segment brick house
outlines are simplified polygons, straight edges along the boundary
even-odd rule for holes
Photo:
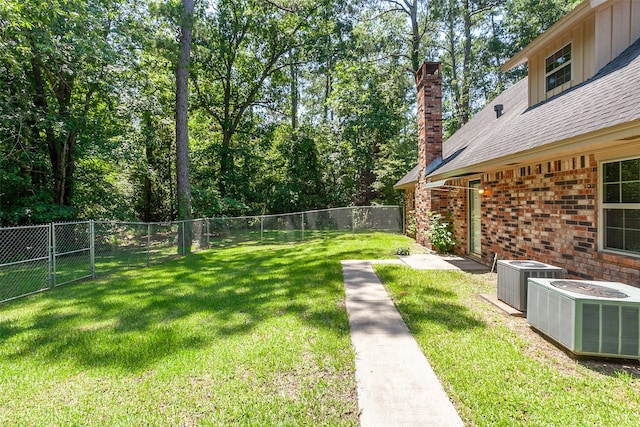
[[[441,124],[441,71],[439,63],[425,63],[417,73],[419,150],[418,165],[396,184],[395,189],[405,190],[407,219],[411,212],[415,213],[417,242],[429,247],[425,232],[428,226],[428,211],[437,211],[450,214],[457,243],[454,251],[461,255],[476,257],[489,266],[496,255],[500,259],[532,259],[565,268],[572,278],[618,281],[640,287],[640,0],[586,0],[505,64],[504,71],[528,62],[529,75],[503,92],[443,143]]]

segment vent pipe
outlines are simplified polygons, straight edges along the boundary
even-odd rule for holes
[[[501,117],[503,110],[503,104],[497,104],[494,106],[494,110],[496,113],[496,118],[497,118]]]

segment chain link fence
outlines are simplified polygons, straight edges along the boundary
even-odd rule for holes
[[[22,296],[28,295],[48,289],[53,286],[52,275],[52,261],[50,248],[51,234],[51,226],[47,225],[43,226],[0,228],[0,301],[6,301]]]
[[[288,214],[223,218],[212,218],[162,223],[144,223],[99,221],[56,223],[41,226],[0,228],[0,303],[80,280],[164,262],[184,254],[208,248],[216,248],[244,244],[292,243],[335,234],[379,231],[401,233],[403,229],[401,206],[373,206],[328,209]]]
[[[52,234],[53,286],[60,286],[75,281],[87,278],[92,277],[92,253],[93,243],[92,234],[93,222],[74,222],[72,223],[56,223],[52,224]]]

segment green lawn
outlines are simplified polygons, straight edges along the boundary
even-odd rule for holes
[[[358,425],[353,351],[350,343],[340,259],[391,258],[398,247],[411,247],[412,241],[402,236],[379,233],[332,236],[296,244],[249,246],[207,250],[158,265],[76,283],[0,305],[0,426],[134,425]],[[422,272],[396,266],[380,265],[375,268],[392,293],[401,312],[467,424],[482,426],[594,426],[636,426],[640,409],[640,367],[637,362],[575,361],[530,329],[525,320],[511,318],[475,296],[483,292],[495,292],[495,277],[454,272]]]
[[[528,327],[525,319],[510,317],[477,297],[478,293],[495,293],[495,276],[477,275],[447,271],[416,271],[405,267],[378,265],[375,270],[384,281],[409,327],[468,426],[640,426],[640,366],[637,361],[574,360]]]
[[[148,268],[131,270],[95,280],[71,284],[47,292],[0,305],[0,426],[102,425],[107,426],[152,425],[358,425],[354,372],[354,355],[350,343],[340,259],[390,258],[398,246],[409,246],[411,241],[402,236],[378,233],[339,236],[290,245],[248,246],[204,251]]]

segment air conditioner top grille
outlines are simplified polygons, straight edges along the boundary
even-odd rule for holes
[[[544,268],[548,267],[548,265],[535,261],[514,260],[516,261],[508,261],[509,264],[513,266],[525,268]]]
[[[640,302],[640,288],[616,282],[612,282],[585,280],[562,280],[558,278],[529,278],[529,284],[534,281],[538,284],[546,287],[554,292],[562,295],[572,300],[592,301],[611,302],[616,301],[622,304],[635,303]]]
[[[545,270],[562,271],[559,267],[543,263],[538,261],[532,260],[498,260],[498,266],[508,267],[509,268],[520,271],[527,271],[536,270],[540,271]]]
[[[599,285],[594,283],[574,281],[558,280],[549,282],[551,285],[557,288],[567,291],[580,294],[602,298],[617,298],[621,299],[630,297],[629,295],[619,290],[606,286]]]

